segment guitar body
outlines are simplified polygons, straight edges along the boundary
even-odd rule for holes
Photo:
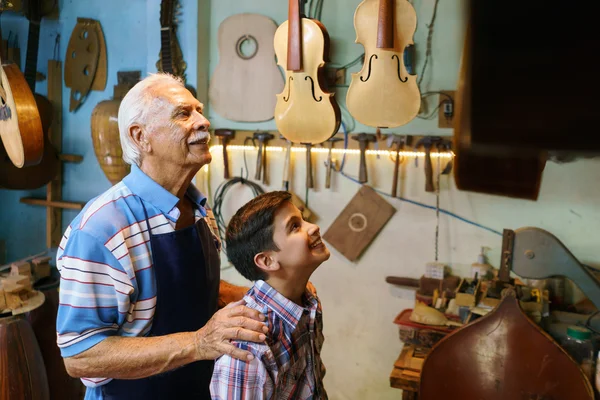
[[[349,111],[356,120],[367,126],[387,128],[396,127],[406,124],[416,117],[419,111],[421,103],[421,97],[416,76],[408,74],[403,61],[404,49],[412,43],[417,21],[416,13],[412,5],[406,0],[393,0],[393,48],[378,48],[377,44],[380,7],[380,0],[364,0],[355,11],[354,24],[357,35],[356,42],[363,45],[365,52],[365,62],[360,72],[352,74],[352,79],[348,90],[346,102]]]
[[[281,134],[292,142],[317,144],[325,141],[337,133],[341,122],[341,116],[339,107],[334,99],[334,93],[326,92],[323,88],[325,84],[322,68],[325,62],[324,55],[328,54],[329,37],[325,28],[320,22],[302,17],[302,45],[303,71],[295,72],[288,69],[286,60],[288,49],[288,20],[279,26],[275,34],[274,43],[278,63],[286,72],[285,86],[282,93],[278,94],[275,111],[275,119],[277,127]]]
[[[223,21],[219,27],[218,36],[219,62],[212,76],[209,89],[209,96],[214,110],[220,115],[230,120],[246,122],[258,122],[273,119],[276,102],[276,95],[283,90],[284,84],[281,73],[275,62],[275,53],[272,45],[277,27],[274,21],[263,15],[246,13],[232,16]],[[240,47],[247,40],[254,43],[255,49],[255,54],[243,54]]]
[[[9,162],[18,168],[34,165],[39,163],[43,155],[44,147],[44,132],[42,128],[42,122],[36,105],[36,101],[30,89],[21,72],[16,64],[7,64],[0,66],[0,130],[3,146],[4,159],[9,158]]]

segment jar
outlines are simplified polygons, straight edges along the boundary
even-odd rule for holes
[[[594,348],[591,338],[591,332],[589,329],[574,325],[567,328],[567,336],[565,341],[563,347],[569,354],[580,366],[584,373],[591,382],[594,369],[594,363],[595,359]]]

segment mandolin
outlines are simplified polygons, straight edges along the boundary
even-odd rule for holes
[[[279,26],[275,34],[274,41],[275,51],[278,63],[285,72],[285,85],[283,91],[278,95],[275,110],[275,119],[277,128],[282,135],[292,142],[299,143],[317,144],[325,141],[337,133],[341,122],[340,110],[334,98],[334,93],[326,92],[323,66],[328,59],[329,47],[329,36],[324,26],[317,20],[301,17],[299,0],[289,0],[288,20]]]
[[[29,20],[29,31],[25,70],[25,80],[29,89],[32,94],[33,102],[16,100],[19,107],[35,110],[40,121],[40,125],[31,126],[31,132],[20,133],[21,141],[28,135],[38,135],[41,139],[43,144],[39,149],[41,156],[36,163],[18,165],[11,161],[10,150],[14,145],[14,141],[18,141],[14,135],[6,137],[3,132],[3,140],[4,146],[0,148],[0,187],[11,189],[33,189],[38,188],[48,183],[57,175],[60,164],[56,150],[50,141],[48,136],[53,114],[52,107],[48,99],[41,95],[35,93],[35,89],[40,29],[41,17],[41,5],[39,0],[29,0],[26,15]]]
[[[348,90],[346,102],[349,111],[355,119],[367,126],[386,128],[402,126],[415,118],[419,111],[421,98],[415,75],[409,75],[403,61],[404,49],[413,42],[413,37],[416,27],[416,13],[412,5],[406,0],[364,0],[355,11],[354,24],[357,36],[356,42],[363,45],[365,52],[365,61],[360,72],[352,74],[352,79]]]

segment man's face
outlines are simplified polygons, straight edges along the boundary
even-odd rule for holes
[[[165,85],[154,88],[156,94],[160,96],[163,104],[147,128],[149,131],[148,140],[152,148],[152,157],[162,163],[166,162],[170,164],[181,165],[192,165],[200,167],[211,162],[212,157],[209,151],[208,142],[210,138],[208,130],[210,123],[203,114],[203,106],[186,88],[176,85]]]
[[[280,250],[274,253],[274,256],[279,263],[282,271],[285,273],[285,277],[291,279],[308,279],[312,273],[319,265],[330,257],[330,252],[321,238],[319,227],[315,225],[303,220],[301,213],[291,202],[287,201],[275,212],[274,225],[274,233],[273,238],[275,243]]]

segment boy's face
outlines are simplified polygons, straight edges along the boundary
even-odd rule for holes
[[[304,278],[308,279],[312,273],[319,265],[330,257],[330,252],[321,238],[320,234],[320,230],[318,226],[303,220],[302,215],[298,208],[287,200],[275,213],[273,239],[280,251],[272,253],[285,275],[285,278],[296,278],[300,279]]]

